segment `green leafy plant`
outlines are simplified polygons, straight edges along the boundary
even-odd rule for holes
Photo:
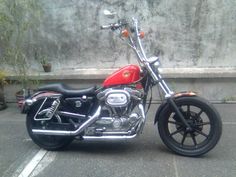
[[[6,73],[5,72],[0,70],[0,110],[4,109],[5,107],[6,109],[6,105],[4,93],[4,85],[7,84],[6,77]]]
[[[5,72],[0,70],[0,86],[3,86],[7,84],[6,77],[6,73]]]
[[[40,62],[42,65],[46,65],[49,64],[48,58],[46,56],[42,56]]]
[[[39,4],[37,0],[0,0],[0,55],[1,65],[15,75],[15,81],[21,85],[21,90],[16,93],[17,102],[19,107],[21,108],[23,101],[28,95],[30,92],[32,84],[32,80],[30,80],[29,73],[30,66],[27,55],[27,52],[30,45],[29,41],[30,37],[37,33],[38,27],[40,23],[40,17],[41,9]]]
[[[39,5],[37,0],[0,0],[0,37],[1,61],[7,66],[10,71],[16,75],[16,79],[21,85],[23,89],[27,89],[30,83],[29,76],[29,68],[30,68],[27,56],[27,47],[29,36],[37,32],[37,28],[40,22],[40,17],[41,9]]]
[[[41,64],[45,72],[49,72],[51,71],[51,67],[52,67],[50,62],[49,61],[47,56],[42,54],[43,53],[41,49],[39,49],[35,51],[35,60],[39,61]]]

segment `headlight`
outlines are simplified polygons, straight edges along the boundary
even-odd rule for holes
[[[159,67],[161,65],[158,57],[154,56],[147,59],[147,61],[152,65],[156,67]]]
[[[155,67],[159,67],[160,65],[160,64],[159,60],[155,62],[154,65]]]

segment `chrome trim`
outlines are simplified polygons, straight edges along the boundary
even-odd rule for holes
[[[60,101],[61,100],[57,99],[55,100],[54,100],[50,108],[49,109],[49,110],[46,114],[47,117],[51,119],[57,110],[59,105],[60,105]]]
[[[33,134],[44,135],[50,135],[65,136],[72,136],[71,132],[73,131],[69,131],[55,130],[50,130],[36,129],[32,129]]]
[[[146,117],[143,105],[141,104],[138,105],[138,106],[140,110],[142,117],[142,119],[139,123],[137,129],[137,133],[141,134],[143,130],[146,120]]]
[[[44,104],[46,101],[48,97],[45,97],[44,101],[43,102],[36,113],[34,117],[35,122],[36,121],[45,120],[49,120],[52,118],[43,118],[39,119],[41,118],[37,119],[36,117]]]
[[[102,132],[102,135],[114,135],[112,136],[121,135],[131,135],[131,131],[127,131],[129,132]]]
[[[68,112],[62,111],[58,111],[57,114],[64,116],[70,116],[74,118],[80,118],[81,117],[85,118],[86,116],[86,115],[75,113]]]
[[[144,108],[142,104],[139,104],[138,106],[141,112],[142,116],[142,117],[144,120],[145,122],[145,117],[146,119]]]
[[[114,89],[110,89],[112,90],[108,90],[105,94],[105,101],[107,105],[114,107],[120,107],[127,106],[130,101],[130,96],[129,92],[125,91],[127,90],[116,89],[118,90]],[[126,99],[124,103],[112,103],[108,101],[110,100],[108,100],[110,95],[113,95],[111,94],[118,95],[119,98],[119,94],[122,94],[126,96]]]
[[[62,96],[61,94],[54,94],[47,97],[54,98],[58,98]]]
[[[160,75],[159,72],[157,73],[154,72],[150,65],[150,62],[146,56],[145,52],[143,47],[139,36],[138,21],[136,18],[132,18],[135,28],[135,34],[138,44],[138,46],[141,51],[141,55],[137,48],[134,44],[134,41],[133,43],[130,43],[134,45],[134,47],[132,47],[140,60],[146,67],[154,80],[154,81],[158,82],[159,85],[164,92],[166,98],[171,97],[174,93],[175,92],[171,91],[167,85],[164,80],[162,80]],[[158,61],[158,60],[159,59],[155,60]],[[132,40],[130,41],[132,42]],[[159,66],[159,63],[158,64]]]
[[[109,117],[100,117],[100,119],[99,119],[94,123],[101,125],[109,125],[113,123],[114,119],[115,118]]]
[[[161,79],[161,83],[164,85],[165,88],[167,89],[168,94],[173,95],[174,93],[173,91],[170,90],[170,88],[167,86],[166,82],[162,79],[162,76],[160,74],[158,74],[158,77]],[[159,72],[158,72],[159,73]]]
[[[159,58],[157,56],[154,56],[147,58],[147,60],[151,65],[153,63],[154,65],[157,61],[158,66],[157,64],[158,67],[160,63],[159,62]]]
[[[113,135],[109,136],[83,136],[81,137],[85,140],[118,140],[131,139],[136,137],[138,135],[136,134],[132,135],[129,136],[125,135],[111,136]]]
[[[101,112],[101,106],[99,106],[94,114],[95,115],[89,116],[89,119],[82,124],[79,128],[73,131],[69,131],[55,130],[50,130],[36,129],[32,129],[32,132],[35,134],[47,135],[51,135],[68,136],[74,136],[78,135],[83,131],[90,125],[95,122],[98,118]]]
[[[29,98],[30,99],[27,99],[25,100],[25,104],[27,104],[27,106],[31,106],[35,101],[33,101],[33,100]]]
[[[55,114],[55,118],[56,117],[58,122],[61,123],[62,123],[61,117],[57,114]]]
[[[36,121],[49,120],[53,117],[53,116],[57,110],[59,105],[60,105],[60,100],[58,98],[55,100],[53,102],[51,106],[52,107],[45,108],[47,109],[41,110],[41,109],[44,104],[49,97],[46,97],[45,99],[38,110],[34,117],[35,122]],[[45,112],[46,116],[46,117],[41,118],[37,118],[36,119],[37,115],[44,114]]]
[[[158,75],[153,71],[149,63],[147,62],[145,62],[145,64],[147,68],[151,74],[151,75],[156,82],[158,82],[159,85],[163,91],[164,91],[165,95],[166,98],[171,97],[174,93],[175,92],[171,91],[165,82],[162,78],[160,74],[159,73],[158,71]]]

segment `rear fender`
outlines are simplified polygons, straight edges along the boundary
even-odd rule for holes
[[[41,92],[37,92],[34,94],[29,98],[25,100],[23,104],[23,108],[22,113],[28,113],[31,108],[37,101],[44,99],[47,97],[54,98],[58,98],[62,96],[60,93],[55,92],[43,91],[39,91]]]
[[[198,95],[194,92],[190,91],[185,91],[183,92],[176,93],[173,95],[173,99],[175,100],[183,97],[191,97],[196,96]],[[160,115],[163,109],[167,106],[169,106],[167,100],[164,100],[160,106],[159,107],[156,113],[154,123],[155,124],[158,122]]]

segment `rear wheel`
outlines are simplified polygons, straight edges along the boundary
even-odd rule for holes
[[[213,149],[219,140],[221,136],[222,130],[222,123],[219,115],[215,108],[207,101],[201,98],[197,97],[183,97],[175,100],[175,102],[186,120],[190,126],[191,126],[192,130],[188,130],[184,124],[183,124],[178,116],[168,105],[164,107],[160,115],[158,123],[158,128],[160,136],[165,145],[170,149],[176,153],[181,155],[188,156],[199,156],[204,154]]]
[[[62,136],[44,135],[37,135],[32,132],[32,129],[36,128],[39,129],[44,129],[45,125],[49,123],[60,123],[61,120],[57,118],[54,115],[51,120],[41,121],[35,121],[34,118],[35,115],[42,103],[42,101],[38,101],[38,102],[34,104],[27,115],[26,119],[26,123],[27,129],[29,135],[33,141],[35,143],[42,148],[46,149],[47,150],[59,150],[65,147],[71,143],[73,141],[74,137]],[[49,108],[50,104],[48,106],[46,102],[45,104],[46,104]]]

